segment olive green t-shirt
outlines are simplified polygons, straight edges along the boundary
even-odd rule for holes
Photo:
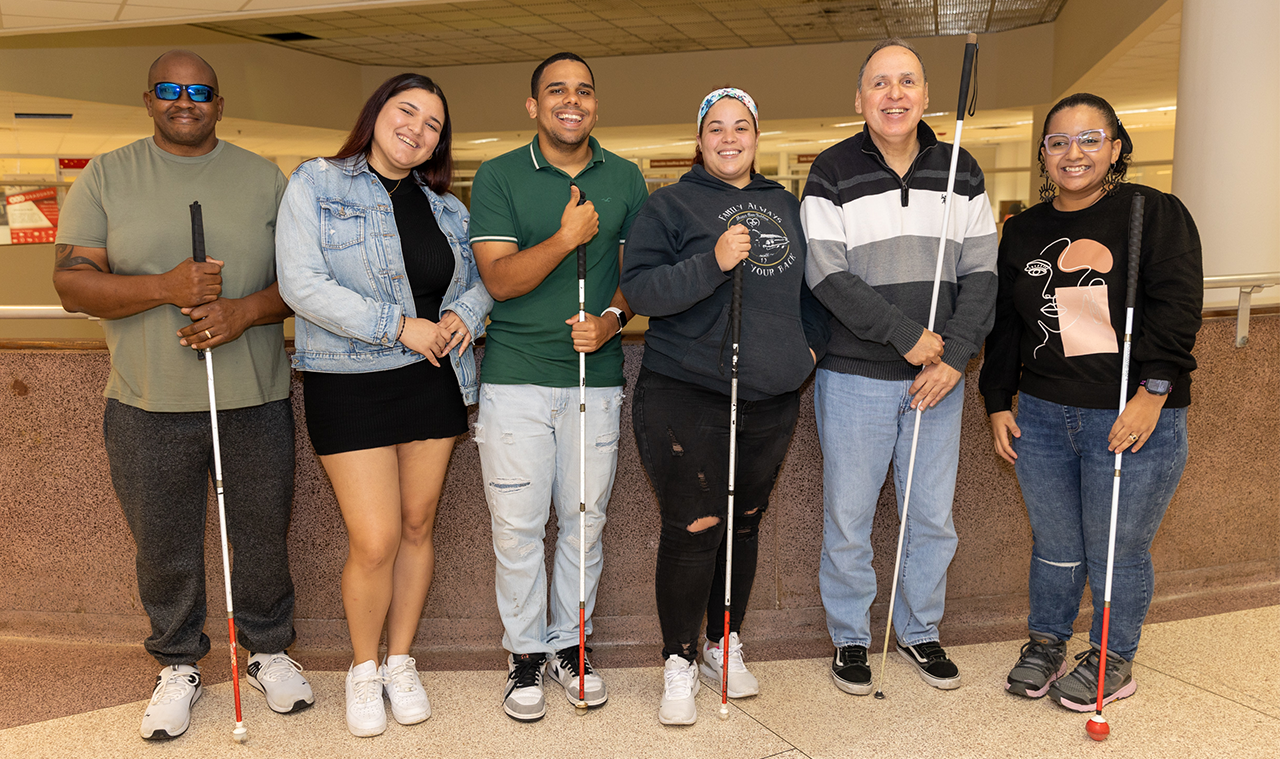
[[[287,181],[275,165],[257,155],[221,140],[212,152],[198,157],[176,156],[160,149],[151,136],[93,159],[70,189],[60,216],[57,243],[106,249],[112,274],[147,275],[167,272],[192,255],[190,203],[201,203],[208,257],[226,262],[222,272],[222,298],[241,298],[264,289],[276,281],[274,249],[276,214]],[[192,323],[175,305],[162,305],[132,316],[101,321],[112,361],[104,396],[152,412],[209,411],[206,366],[192,349],[179,344],[178,330]],[[289,373],[281,323],[249,327],[237,340],[215,348],[216,403],[220,409],[244,408],[288,397]]]
[[[578,314],[577,256],[570,252],[535,289],[521,296],[493,303],[481,371],[481,381],[496,384],[529,384],[548,387],[572,387],[578,385],[578,354],[572,347],[571,326],[564,321]],[[472,187],[470,232],[471,242],[496,241],[514,242],[521,251],[545,241],[558,231],[563,211],[570,198],[570,176],[544,159],[536,135],[530,144],[481,164]],[[590,163],[572,180],[583,190],[599,215],[599,231],[586,247],[586,310],[598,316],[609,306],[619,283],[619,248],[648,194],[640,169],[633,163],[602,149],[594,137],[588,139],[594,154]],[[598,350],[587,355],[586,384],[595,388],[623,385],[621,340],[616,336]]]

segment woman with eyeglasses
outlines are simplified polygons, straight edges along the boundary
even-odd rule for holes
[[[1041,137],[1042,203],[1006,221],[999,249],[996,322],[987,340],[980,382],[998,455],[1014,465],[1032,528],[1029,635],[1005,684],[1009,692],[1035,699],[1045,695],[1070,710],[1087,711],[1095,709],[1115,455],[1124,452],[1114,562],[1103,703],[1134,694],[1132,663],[1154,587],[1149,549],[1187,461],[1187,410],[1203,293],[1200,241],[1191,216],[1178,198],[1141,185],[1123,183],[1133,144],[1110,104],[1093,94],[1074,94],[1057,103],[1047,115]],[[1125,322],[1130,207],[1135,193],[1145,197],[1127,404],[1122,414],[1116,415]],[[1093,592],[1091,647],[1079,653],[1071,673],[1065,656],[1087,579]],[[1017,416],[1010,410],[1017,394]]]
[[[403,73],[384,82],[368,99],[338,154],[305,162],[294,172],[280,207],[276,242],[281,295],[296,313],[294,367],[302,373],[307,427],[313,445],[331,481],[348,531],[349,551],[342,578],[343,598],[354,654],[346,681],[347,725],[355,736],[373,736],[385,731],[384,688],[396,721],[409,725],[429,718],[429,703],[410,652],[435,567],[432,537],[435,514],[455,439],[468,429],[466,405],[476,402],[477,378],[471,342],[480,335],[492,302],[479,277],[468,239],[468,211],[449,190],[452,173],[451,126],[445,94],[429,77]],[[388,657],[377,662],[380,637],[385,625]]]
[[[699,672],[719,688],[723,657],[729,657],[728,697],[738,698],[757,695],[760,685],[744,664],[739,635],[756,570],[759,528],[799,414],[799,390],[826,348],[826,312],[803,283],[806,247],[797,197],[754,170],[759,133],[755,100],[740,89],[723,87],[704,98],[698,113],[694,166],[676,184],[654,191],[637,216],[625,246],[620,288],[636,312],[650,316],[644,356],[633,398],[633,425],[641,460],[657,495],[662,522],[655,579],[658,611],[662,632],[665,687],[657,717],[662,724],[685,725],[695,723]],[[730,423],[730,305],[734,267],[743,269],[736,471],[733,534],[726,532]],[[725,551],[731,539],[733,550],[729,636],[724,640]],[[706,645],[698,646],[703,615],[707,618]]]

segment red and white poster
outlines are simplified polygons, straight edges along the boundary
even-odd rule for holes
[[[47,187],[5,196],[4,202],[11,244],[53,243],[56,238],[59,213],[56,188]]]

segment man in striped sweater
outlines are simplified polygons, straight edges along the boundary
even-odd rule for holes
[[[833,682],[842,691],[863,696],[873,690],[866,652],[871,640],[869,607],[877,594],[870,535],[875,508],[888,466],[893,461],[898,502],[901,514],[917,406],[923,407],[897,601],[892,611],[898,651],[928,684],[944,689],[958,688],[961,675],[939,644],[938,626],[944,611],[946,571],[957,544],[951,513],[959,451],[964,370],[992,326],[996,289],[996,231],[980,168],[968,153],[960,150],[934,329],[927,328],[952,145],[940,142],[921,118],[929,102],[923,63],[909,43],[893,38],[876,44],[860,72],[855,107],[867,120],[863,132],[826,150],[814,162],[803,194],[802,217],[808,244],[806,275],[810,289],[832,314],[830,346],[815,375],[815,407],[824,460],[824,537],[819,584],[836,653],[831,668]]]

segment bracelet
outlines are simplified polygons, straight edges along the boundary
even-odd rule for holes
[[[619,325],[617,334],[620,333],[628,321],[623,311],[619,308],[611,306],[605,309],[605,311],[601,313],[602,318],[605,313],[612,313],[615,315]]]
[[[403,333],[407,323],[407,319],[402,315],[400,321],[399,328],[396,334],[394,342],[399,342]]]

